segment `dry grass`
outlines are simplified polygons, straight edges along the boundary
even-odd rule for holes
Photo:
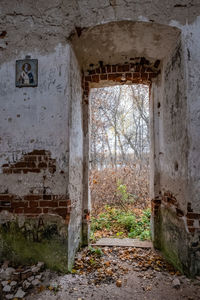
[[[90,176],[91,201],[92,205],[92,212],[93,216],[98,214],[102,209],[106,205],[121,207],[126,209],[141,210],[148,208],[150,206],[149,191],[149,168],[144,166],[141,170],[135,165],[133,166],[129,166],[121,167],[116,170],[113,168],[108,168],[101,170],[92,170]],[[118,187],[121,186],[121,189]]]

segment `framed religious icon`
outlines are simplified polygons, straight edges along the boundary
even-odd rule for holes
[[[25,59],[16,61],[16,87],[36,87],[38,84],[38,61],[37,59],[33,59],[27,58]]]

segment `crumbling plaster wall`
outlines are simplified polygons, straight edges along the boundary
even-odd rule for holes
[[[1,78],[0,86],[1,104],[1,160],[1,169],[3,164],[19,161],[23,155],[36,149],[40,149],[49,150],[53,158],[56,158],[59,169],[66,172],[68,163],[65,158],[68,148],[68,130],[66,130],[68,122],[68,106],[70,96],[68,87],[70,79],[70,69],[67,67],[70,62],[70,50],[68,45],[64,47],[58,44],[54,53],[43,56],[37,51],[28,52],[32,58],[38,57],[39,65],[39,85],[35,88],[15,88],[15,59],[19,58],[23,59],[27,53],[23,52],[18,53],[11,61],[1,64],[0,74]],[[54,187],[56,193],[60,193],[64,192],[62,178]],[[18,192],[23,194],[27,192],[30,187],[28,181]],[[15,184],[13,183],[8,189],[14,194]],[[2,180],[7,177],[2,175]],[[64,60],[66,64],[61,64]],[[38,181],[42,180],[39,177]],[[13,175],[13,182],[15,180]]]
[[[68,237],[69,203],[68,187],[69,171],[69,147],[70,135],[69,131],[71,94],[70,84],[73,76],[70,67],[72,53],[68,44],[64,46],[60,44],[55,47],[54,51],[43,56],[38,49],[34,49],[28,53],[33,58],[37,58],[39,62],[39,83],[37,88],[15,88],[15,60],[19,58],[23,59],[27,53],[21,51],[9,61],[4,62],[1,66],[0,70],[1,126],[1,147],[0,154],[1,162],[0,187],[2,216],[1,241],[3,241],[0,246],[1,259],[6,257],[19,262],[25,261],[44,260],[47,266],[60,270],[67,270],[68,244]],[[21,221],[22,215],[27,216],[28,220]],[[9,224],[13,224],[16,232],[10,229]],[[20,216],[15,218],[11,217],[12,212]],[[6,209],[9,213],[6,217],[4,213]],[[51,217],[44,217],[47,212]],[[30,253],[29,257],[25,253]],[[34,249],[34,255],[31,250]]]
[[[188,192],[188,198],[190,197],[192,200],[192,210],[200,212],[200,155],[199,157],[200,149],[200,144],[199,140],[200,132],[200,75],[200,60],[199,56],[200,42],[200,17],[198,17],[193,24],[191,24],[188,28],[186,39],[187,55],[187,60],[188,70],[187,68],[188,80],[187,98],[188,106],[188,140],[189,146],[188,169],[188,183],[189,187]]]
[[[188,149],[187,112],[186,85],[186,75],[184,61],[184,52],[180,39],[176,45],[171,54],[163,60],[163,69],[161,74],[153,84],[150,102],[151,110],[151,123],[152,145],[151,162],[153,166],[151,174],[153,177],[151,182],[154,200],[152,221],[153,227],[153,235],[154,245],[158,248],[182,271],[187,269],[189,264],[188,243],[188,232],[186,216],[188,211],[188,201],[187,188],[188,180],[187,176],[188,172]]]
[[[51,156],[56,162],[56,172],[49,174],[47,168],[36,174],[29,172],[25,174],[1,174],[1,193],[9,192],[24,195],[31,190],[35,192],[40,187],[50,188],[52,193],[70,195],[73,202],[77,196],[81,201],[81,189],[74,190],[75,186],[80,185],[81,179],[81,142],[78,148],[80,152],[70,157],[69,153],[73,152],[77,147],[78,138],[82,141],[82,137],[76,134],[81,130],[80,101],[80,90],[75,97],[70,93],[80,87],[79,68],[72,53],[69,42],[84,36],[84,28],[92,27],[110,22],[123,21],[140,22],[133,24],[111,25],[109,42],[102,45],[107,51],[93,47],[92,56],[88,58],[87,48],[80,44],[84,61],[79,58],[75,42],[74,47],[81,68],[86,72],[90,64],[97,64],[100,59],[105,63],[121,63],[130,62],[131,54],[157,59],[160,54],[163,66],[159,86],[154,89],[158,103],[161,96],[160,120],[154,120],[154,132],[157,136],[156,149],[157,160],[154,172],[157,185],[154,197],[159,197],[159,192],[167,191],[171,193],[171,197],[164,195],[173,201],[178,200],[179,207],[169,208],[178,212],[186,225],[182,230],[192,234],[194,239],[198,239],[200,213],[199,190],[199,166],[200,162],[199,153],[199,75],[200,57],[197,49],[199,49],[200,7],[199,1],[195,0],[190,1],[158,1],[106,0],[102,1],[86,0],[50,0],[46,2],[42,0],[34,1],[8,1],[2,0],[0,4],[0,76],[1,120],[0,124],[1,132],[1,164],[19,162],[24,154],[35,149],[50,151]],[[23,57],[28,54],[39,60],[39,86],[35,88],[28,88],[18,89],[14,87],[15,77],[15,60]],[[168,43],[165,48],[163,36],[167,36],[168,29],[162,25],[170,26],[169,33],[176,32],[177,27],[181,36],[171,34],[174,38],[170,47],[173,53],[168,53]],[[105,42],[108,33],[94,28],[97,40]],[[171,57],[177,54],[173,51],[180,42],[180,65],[179,58],[175,59],[173,67]],[[130,35],[137,43],[132,43],[133,50],[123,48],[123,41],[128,45]],[[70,214],[79,215],[80,207]],[[68,118],[71,111],[77,118]],[[75,77],[77,82],[69,87]],[[185,213],[190,213],[188,223]],[[147,42],[148,32],[152,38]],[[174,126],[170,126],[169,120],[173,121]],[[72,103],[74,99],[76,104],[73,109]],[[72,230],[70,241],[74,239]],[[191,248],[188,241],[184,244]],[[128,31],[134,31],[130,34],[126,35]],[[76,181],[74,173],[78,174]],[[122,39],[125,33],[126,39]],[[176,219],[177,215],[170,219]],[[45,182],[43,177],[46,173]],[[173,96],[179,94],[178,98]],[[117,30],[112,31],[112,27]]]
[[[30,56],[39,60],[39,83],[37,88],[15,88],[15,59],[24,58],[27,53],[20,52],[14,59],[1,65],[1,99],[1,172],[0,176],[1,182],[0,188],[1,198],[1,205],[5,204],[5,200],[12,199],[11,205],[6,208],[1,206],[1,210],[6,210],[26,215],[30,218],[42,219],[50,227],[57,224],[53,215],[60,215],[64,220],[60,219],[60,226],[64,222],[65,234],[58,249],[52,249],[52,257],[55,250],[58,254],[59,248],[65,243],[64,251],[65,255],[62,263],[66,262],[65,257],[69,256],[68,262],[73,260],[74,251],[80,245],[81,229],[82,205],[81,201],[82,193],[82,145],[81,138],[82,134],[81,101],[81,75],[72,50],[69,45],[64,46],[59,44],[52,53],[42,55],[37,51],[28,52]],[[52,215],[52,223],[41,215],[45,213]],[[46,166],[48,154],[51,158],[49,164],[55,162],[48,169]],[[63,265],[57,262],[57,269],[66,270]],[[6,220],[3,216],[4,223],[13,219],[8,215]],[[16,260],[17,253],[12,253],[12,258]],[[39,260],[42,253],[38,253],[35,258]],[[41,258],[49,265],[51,260],[46,261],[44,257]],[[54,244],[58,237],[53,236]],[[73,241],[73,247],[67,245]],[[69,209],[72,216],[69,219]],[[69,230],[67,224],[70,219]],[[41,252],[45,250],[41,247]],[[45,161],[40,162],[41,158]],[[66,202],[70,199],[71,203]],[[68,131],[70,126],[72,130]]]
[[[188,143],[187,120],[187,110],[186,87],[185,82],[186,82],[183,50],[180,42],[177,46],[170,57],[166,61],[164,60],[163,64],[162,83],[163,87],[158,112],[160,133],[159,134],[159,143],[160,147],[159,151],[160,171],[160,190],[162,194],[165,192],[171,192],[177,200],[179,204],[179,208],[187,212],[187,183],[188,179],[186,175],[188,172]]]

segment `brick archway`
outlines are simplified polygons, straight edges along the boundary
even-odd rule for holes
[[[140,61],[138,62],[126,64],[108,65],[104,66],[94,69],[88,70],[88,74],[84,74],[83,77],[82,85],[84,92],[84,99],[89,96],[90,84],[93,83],[107,82],[108,86],[110,81],[116,84],[145,84],[150,85],[153,78],[157,77],[160,72],[159,67],[161,61],[157,60],[153,64],[144,58],[140,58]]]

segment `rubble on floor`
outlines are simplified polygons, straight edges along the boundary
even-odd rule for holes
[[[6,261],[0,268],[0,299],[8,299],[45,300],[79,300],[105,299],[124,300],[135,299],[142,300],[146,299],[163,300],[168,299],[175,300],[179,299],[194,300],[200,299],[200,278],[190,279],[180,273],[176,270],[161,257],[159,253],[152,249],[147,249],[128,247],[105,247],[89,246],[77,254],[74,267],[70,274],[61,274],[48,270],[44,270],[44,264],[39,262],[38,264],[31,266],[22,266],[14,267]]]
[[[24,299],[26,295],[36,291],[40,291],[45,288],[48,287],[48,283],[51,273],[49,270],[45,271],[43,262],[39,262],[35,265],[27,266],[18,266],[14,268],[7,260],[0,266],[0,299]]]

